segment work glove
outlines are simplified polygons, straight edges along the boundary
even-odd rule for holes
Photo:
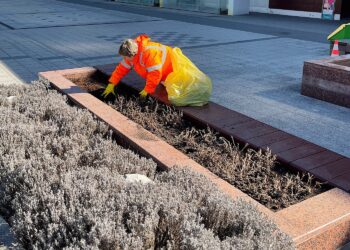
[[[111,83],[109,83],[102,94],[103,97],[105,98],[111,93],[115,95],[116,95],[114,91],[115,85]]]
[[[145,98],[148,94],[145,90],[141,90],[143,91],[139,92],[141,98]]]

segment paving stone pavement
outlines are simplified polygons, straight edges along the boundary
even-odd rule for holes
[[[0,217],[0,250],[11,249],[15,249],[13,248],[15,245],[15,240],[13,235],[8,224]]]
[[[22,82],[16,74],[11,70],[10,65],[6,64],[4,61],[0,60],[0,83],[4,85],[8,85],[18,83],[22,83]]]
[[[147,33],[157,41],[173,46],[185,47],[209,45],[220,43],[229,43],[248,40],[273,38],[270,36],[240,31],[228,31],[224,29],[220,29],[193,24],[189,27],[184,27],[184,23],[173,21],[163,21],[151,22],[98,25],[98,29],[94,29],[86,26],[57,28],[49,28],[44,30],[25,30],[19,31],[20,35],[16,40],[20,43],[20,37],[27,37],[33,40],[39,37],[43,40],[39,42],[47,48],[57,51],[57,55],[71,57],[78,60],[94,57],[109,56],[116,56],[118,46],[122,40],[130,37],[134,37],[142,33]],[[154,31],[153,26],[157,26],[160,31]],[[173,31],[165,31],[170,28]]]
[[[0,17],[0,22],[8,28],[17,30],[20,29],[38,28],[53,27],[60,27],[84,25],[102,24],[109,23],[121,23],[142,21],[153,20],[158,20],[155,18],[149,18],[144,16],[132,15],[126,15],[122,13],[109,13],[106,11],[103,12],[99,11],[84,11],[82,10],[78,11],[74,10],[68,11],[60,11],[54,12],[49,12],[10,14],[2,14]]]
[[[157,15],[147,13],[152,8],[140,7],[132,13],[117,4],[109,3],[108,8],[96,8],[103,1],[89,0],[94,6],[75,4],[51,0],[1,0],[0,5],[0,83],[29,82],[37,78],[37,72],[49,70],[86,66],[118,62],[117,49],[121,40],[142,33],[147,33],[155,40],[173,46],[178,46],[205,72],[212,78],[214,85],[212,100],[233,109],[276,127],[311,141],[350,158],[350,129],[350,109],[345,108],[300,95],[303,60],[327,57],[329,46],[326,42],[313,42],[302,37],[308,30],[312,32],[313,27],[321,27],[317,37],[323,37],[333,26],[322,21],[291,18],[283,20],[279,17],[248,16],[238,17],[238,24],[214,15],[189,14],[183,15],[183,20],[167,20],[161,10],[157,9]],[[206,18],[213,21],[205,25],[193,23],[196,17]],[[221,27],[222,19],[238,29],[226,26]],[[284,28],[288,23],[291,24],[287,33]],[[276,19],[284,22],[274,25]],[[257,31],[248,33],[244,29]],[[176,11],[172,10],[171,15],[176,15]],[[258,26],[254,26],[258,20]],[[250,25],[255,29],[249,29]]]
[[[350,148],[349,144],[350,134],[349,128],[350,122],[350,113],[349,109],[300,95],[300,90],[302,66],[302,62],[310,58],[322,58],[327,52],[328,47],[323,44],[283,38],[224,45],[215,50],[208,50],[207,46],[203,48],[184,50],[197,65],[213,79],[216,84],[213,91],[212,100],[223,105],[278,128],[350,157]],[[206,56],[211,60],[205,60]],[[306,54],[302,52],[310,51]],[[229,52],[229,57],[225,56]]]
[[[344,246],[341,248],[339,249],[342,250],[350,250],[350,242],[348,243]]]

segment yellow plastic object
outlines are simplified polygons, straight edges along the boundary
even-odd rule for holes
[[[180,48],[174,48],[171,54],[173,72],[168,75],[164,83],[168,94],[168,98],[170,102],[174,105],[179,106],[202,106],[208,103],[212,90],[212,84],[211,79],[196,67],[182,52]]]
[[[111,83],[109,83],[102,94],[103,97],[105,98],[111,93],[115,95],[116,95],[114,91],[115,85]]]
[[[143,98],[147,97],[148,93],[144,90],[141,90],[143,91],[139,92],[140,97]]]

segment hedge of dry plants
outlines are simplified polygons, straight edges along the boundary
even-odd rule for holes
[[[87,90],[95,96],[108,103],[117,110],[137,123],[141,125],[146,129],[157,135],[217,175],[241,190],[262,204],[271,209],[276,211],[290,206],[320,193],[329,189],[327,185],[316,181],[311,175],[292,172],[284,166],[279,165],[276,161],[276,156],[269,151],[263,152],[241,147],[232,140],[228,140],[211,130],[199,128],[183,117],[183,113],[175,109],[158,102],[154,99],[150,98],[143,100],[137,97],[133,97],[125,87],[117,88],[118,95],[114,98],[111,94],[106,99],[101,97],[102,89],[102,85],[97,79],[91,78],[70,79],[82,88]]]
[[[183,118],[182,112],[158,102],[151,98],[144,100],[119,92],[120,94],[110,105],[134,121],[180,150],[196,161],[253,198],[272,210],[279,210],[299,202],[322,192],[329,187],[315,181],[311,175],[294,173],[276,163],[276,156],[269,151],[265,152],[248,149],[241,149],[237,144],[222,137],[210,129],[202,129],[195,126],[190,122]]]
[[[67,104],[65,97],[48,88],[43,82],[36,82],[29,86],[0,86],[0,213],[9,223],[18,241],[26,249],[293,249],[291,240],[251,205],[242,201],[232,201],[222,194],[202,176],[183,169],[177,169],[167,172],[158,172],[155,163],[117,145],[112,139],[108,128],[86,111]],[[128,182],[123,175],[135,173],[148,176],[153,182],[146,184]]]

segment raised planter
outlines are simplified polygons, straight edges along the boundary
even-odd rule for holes
[[[254,200],[244,193],[212,173],[208,170],[151,133],[147,131],[121,114],[76,85],[67,78],[82,78],[99,73],[93,68],[88,67],[84,68],[45,72],[40,73],[40,76],[50,81],[51,85],[69,97],[73,102],[89,110],[102,120],[107,123],[116,134],[118,138],[143,155],[153,158],[159,165],[165,168],[171,168],[176,165],[190,168],[205,175],[225,193],[234,199],[241,198],[256,204],[257,208],[275,221],[282,230],[292,237],[298,249],[334,249],[345,244],[350,239],[350,195],[342,190],[335,188],[294,205],[276,212],[270,210]]]
[[[240,113],[226,108],[210,101],[209,104],[202,107],[176,107],[174,108],[183,112],[184,119],[202,127],[208,127],[217,132],[228,139],[232,139],[242,145],[248,144],[250,148],[264,151],[268,148],[277,157],[278,161],[284,165],[284,169],[292,169],[311,174],[319,179],[345,191],[350,192],[350,172],[348,168],[350,164],[350,159],[301,138],[285,132]],[[119,86],[125,86],[128,90],[132,90],[137,92],[141,91],[144,85],[144,80],[134,72],[130,72],[123,80]],[[107,65],[94,66],[104,79],[109,78],[115,67],[112,63]],[[160,84],[153,96],[161,103],[169,105],[165,88]],[[235,183],[234,185],[241,187],[240,183]],[[250,192],[250,195],[255,195]]]
[[[336,57],[332,57],[324,59],[304,62],[303,77],[302,81],[301,94],[346,107],[350,107],[350,55],[346,55],[344,56]]]

